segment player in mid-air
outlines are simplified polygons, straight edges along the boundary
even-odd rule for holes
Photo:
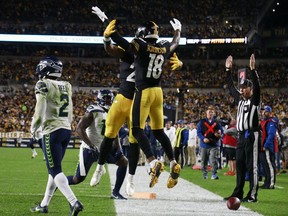
[[[36,103],[35,110],[31,125],[31,133],[34,138],[37,130],[42,126],[43,140],[43,150],[45,155],[48,172],[48,180],[44,197],[40,204],[30,209],[33,212],[48,213],[48,205],[57,187],[66,198],[70,205],[70,212],[69,216],[76,216],[79,212],[83,210],[83,206],[74,194],[69,185],[66,176],[62,171],[62,167],[61,163],[70,140],[71,134],[71,126],[73,109],[72,98],[72,87],[70,83],[66,81],[56,80],[62,76],[63,63],[60,60],[54,57],[44,57],[39,63],[36,68],[36,73],[39,77],[39,81],[35,85]]]
[[[121,80],[119,91],[108,113],[106,124],[106,130],[104,138],[101,144],[100,152],[100,156],[96,170],[91,181],[95,185],[99,182],[101,177],[104,172],[104,168],[105,158],[108,152],[110,151],[113,141],[117,135],[120,128],[126,122],[129,128],[131,124],[130,115],[130,110],[135,90],[135,78],[134,55],[131,51],[128,51],[116,45],[113,45],[111,41],[111,34],[115,32],[112,25],[109,24],[106,28],[104,32],[104,47],[107,53],[111,55],[120,59],[120,82]],[[132,135],[131,130],[129,136],[130,147],[128,152],[129,166],[129,171],[127,180],[126,193],[130,196],[134,193],[135,189],[134,181],[134,177],[136,170],[139,157],[139,146],[136,140]],[[109,18],[97,7],[92,7],[93,13],[97,14],[99,18],[103,21]],[[177,56],[175,56],[171,59],[171,63],[174,70],[176,64],[182,64],[182,62],[178,60]],[[141,28],[137,30],[135,37],[141,36]]]
[[[110,107],[114,97],[113,93],[110,90],[105,89],[98,91],[97,99],[97,103],[87,107],[85,115],[81,119],[78,124],[76,130],[80,138],[82,139],[82,143],[80,147],[79,160],[75,176],[68,176],[68,181],[70,185],[78,184],[85,180],[90,168],[94,162],[97,162],[99,153],[99,147],[104,135],[105,129],[105,124],[107,113]],[[111,195],[111,199],[126,199],[119,192],[125,178],[126,174],[128,161],[124,155],[117,139],[114,139],[113,146],[111,151],[106,159],[106,162],[115,164],[119,166],[117,170],[116,176],[116,180],[114,188]],[[93,180],[90,184],[91,186],[95,186]]]
[[[171,55],[178,45],[180,40],[181,23],[176,19],[170,22],[176,32],[171,43],[164,40],[157,42],[159,37],[158,32],[158,27],[155,22],[149,21],[145,23],[140,27],[138,37],[135,37],[130,44],[116,32],[116,20],[112,20],[109,24],[111,33],[111,38],[114,41],[125,50],[131,52],[135,55],[135,59],[134,63],[135,67],[135,83],[136,89],[130,116],[132,117],[132,133],[138,142],[141,148],[145,154],[151,168],[150,171],[151,178],[150,187],[153,187],[157,183],[159,175],[164,169],[164,164],[158,161],[153,155],[149,141],[145,135],[143,129],[147,118],[149,115],[151,122],[151,128],[155,137],[161,144],[170,161],[170,166],[171,170],[167,185],[168,188],[172,188],[177,184],[179,175],[181,169],[180,165],[176,162],[173,154],[173,150],[169,139],[163,129],[163,93],[160,84],[161,77],[165,60]],[[100,152],[100,160],[101,158],[101,150]]]

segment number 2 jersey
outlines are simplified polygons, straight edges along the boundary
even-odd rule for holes
[[[50,133],[57,130],[61,128],[71,130],[71,125],[73,112],[72,93],[72,87],[70,83],[66,81],[60,81],[49,79],[43,79],[39,80],[36,84],[35,89],[35,93],[37,102],[36,104],[35,111],[31,125],[31,132],[34,133],[41,125],[43,135]]]
[[[140,38],[134,38],[131,43],[137,51],[135,62],[136,76],[136,89],[141,90],[146,88],[160,86],[160,82],[163,70],[163,65],[165,61],[170,55],[170,42],[163,40],[159,42],[155,43],[150,43]]]

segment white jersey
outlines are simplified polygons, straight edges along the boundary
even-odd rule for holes
[[[165,134],[168,136],[168,137],[171,143],[171,144],[175,142],[174,141],[176,137],[176,132],[175,127],[173,127],[171,126],[168,130],[165,126],[164,129]]]
[[[191,130],[189,130],[189,133],[188,146],[196,146],[197,131],[198,130],[194,128]]]
[[[93,145],[99,149],[101,143],[104,137],[105,127],[105,123],[107,115],[107,109],[105,109],[102,107],[98,105],[90,105],[85,111],[93,114],[94,121],[86,128],[86,132]],[[83,140],[82,142],[82,146],[89,149],[89,147]]]
[[[34,113],[31,125],[31,133],[35,134],[38,128],[41,126],[43,135],[48,134],[52,132],[61,128],[71,130],[71,125],[73,112],[72,93],[72,87],[70,83],[66,81],[60,81],[49,79],[43,79],[39,80],[36,84],[35,88],[36,100],[35,113]]]

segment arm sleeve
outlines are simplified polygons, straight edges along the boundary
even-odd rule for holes
[[[32,134],[35,134],[37,130],[41,125],[43,120],[43,116],[45,115],[46,107],[46,96],[42,94],[36,94],[36,101],[35,111],[32,119],[31,128],[30,130]]]
[[[277,128],[275,124],[276,123],[270,122],[268,122],[266,126],[267,135],[264,145],[264,147],[269,149],[273,151],[274,151],[274,139],[276,134]]]
[[[130,43],[125,39],[117,32],[116,32],[112,34],[111,37],[113,41],[125,50],[129,50],[130,46]]]
[[[202,134],[201,122],[202,121],[200,121],[197,126],[197,135],[199,138],[199,139],[203,141],[204,137],[203,132]]]
[[[251,100],[252,103],[257,106],[260,104],[260,86],[258,74],[256,70],[252,70],[251,73],[251,77],[253,84],[253,94]]]
[[[227,72],[226,70],[227,76],[227,83],[230,94],[234,97],[234,100],[236,101],[237,105],[240,99],[240,94],[239,92],[234,85],[232,77],[231,72],[229,69]]]
[[[183,138],[182,145],[188,145],[189,133],[189,132],[187,129],[182,131]]]

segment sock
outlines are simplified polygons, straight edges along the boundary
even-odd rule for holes
[[[113,191],[115,193],[119,193],[121,187],[124,181],[126,175],[127,167],[127,166],[123,167],[118,167],[116,174],[116,178],[115,185]]]
[[[67,176],[68,184],[70,185],[74,185],[75,184],[73,180],[73,176]]]
[[[111,151],[114,138],[109,138],[104,136],[104,138],[100,146],[100,151],[99,155],[98,164],[104,165],[103,164],[105,163],[107,156],[109,153]]]
[[[105,165],[102,165],[98,163],[97,168],[96,166],[96,171],[102,171],[104,166]]]
[[[137,165],[139,158],[140,149],[138,143],[130,143],[130,146],[128,152],[129,171],[129,174],[134,175],[135,175],[136,169],[137,169]]]
[[[48,206],[51,200],[56,188],[56,185],[54,181],[52,176],[49,173],[48,178],[45,194],[43,200],[42,200],[40,205],[41,207]]]
[[[137,140],[140,147],[144,153],[147,159],[151,157],[154,157],[154,153],[153,155],[152,151],[149,139],[148,139],[143,130],[143,129],[136,127],[131,129],[133,130],[132,131],[133,135]]]
[[[149,164],[152,169],[155,165],[155,163],[159,160],[155,159],[149,163]]]
[[[173,160],[174,160],[174,156],[172,146],[170,141],[168,137],[165,133],[163,129],[159,129],[161,130],[152,130],[153,134],[158,141],[160,142],[163,149],[165,153],[171,162],[172,159]]]
[[[171,162],[170,160],[170,168],[172,168],[174,164],[177,164],[176,160],[172,160]]]
[[[73,206],[74,206],[77,200],[73,192],[68,184],[68,181],[66,177],[63,172],[61,172],[55,176],[54,181],[56,185],[59,189],[61,192],[66,198],[72,207]]]

